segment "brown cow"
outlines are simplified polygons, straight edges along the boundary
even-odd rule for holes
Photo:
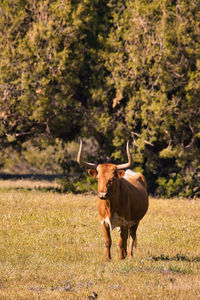
[[[129,143],[127,143],[127,149],[128,163],[119,165],[111,164],[99,164],[99,165],[82,161],[82,142],[81,140],[77,159],[78,163],[83,166],[89,168],[88,174],[98,180],[98,208],[105,238],[106,252],[106,260],[111,260],[111,255],[110,251],[111,245],[111,231],[116,227],[120,227],[120,236],[119,240],[120,254],[119,259],[124,259],[127,254],[127,247],[128,231],[130,234],[130,243],[128,253],[129,257],[133,255],[133,246],[136,245],[136,231],[139,223],[146,213],[148,208],[148,199],[146,182],[144,176],[140,173],[136,173],[130,170],[125,171],[123,170],[131,166],[132,161],[129,149]]]

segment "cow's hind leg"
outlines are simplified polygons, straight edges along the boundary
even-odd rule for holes
[[[126,257],[127,253],[127,246],[128,232],[128,228],[126,227],[121,227],[121,229],[119,241],[120,254],[119,259],[124,259]]]
[[[128,253],[128,257],[132,257],[133,255],[133,247],[136,247],[137,242],[136,237],[136,233],[139,223],[138,223],[134,225],[130,228],[130,241]]]
[[[110,261],[111,259],[111,255],[110,250],[112,242],[111,238],[110,229],[109,227],[104,224],[106,223],[103,223],[102,226],[104,234],[105,240],[106,251],[106,255],[105,259],[106,261]]]

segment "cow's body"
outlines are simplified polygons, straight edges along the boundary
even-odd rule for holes
[[[148,198],[146,190],[146,183],[144,178],[142,174],[133,172],[131,170],[127,170],[122,178],[119,178],[116,184],[116,189],[111,196],[107,200],[103,201],[99,198],[98,201],[98,207],[102,225],[104,223],[110,227],[111,231],[116,227],[125,226],[129,228],[138,223],[142,219],[146,212],[148,208]]]
[[[144,176],[140,173],[136,173],[130,170],[125,171],[121,168],[127,168],[131,162],[129,149],[127,143],[127,152],[129,159],[129,163],[120,165],[118,166],[114,164],[101,164],[97,165],[81,161],[82,144],[81,144],[78,156],[78,161],[89,168],[92,167],[88,172],[90,176],[92,176],[98,180],[98,209],[105,238],[106,252],[106,260],[111,260],[111,255],[110,250],[112,241],[111,240],[111,231],[116,227],[120,227],[120,237],[119,241],[120,253],[120,259],[126,258],[127,252],[127,247],[128,231],[130,234],[130,243],[128,252],[128,256],[133,256],[133,247],[136,242],[136,231],[139,223],[146,213],[148,208],[148,199],[146,182]]]

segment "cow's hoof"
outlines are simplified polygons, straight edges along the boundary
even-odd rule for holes
[[[105,259],[106,262],[110,262],[111,260],[111,258],[107,257]]]
[[[120,253],[119,260],[122,260],[126,258],[127,254],[127,252],[125,251],[123,251]]]
[[[119,260],[124,260],[126,258],[123,256],[119,256]]]

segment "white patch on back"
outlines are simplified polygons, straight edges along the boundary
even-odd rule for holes
[[[125,171],[125,175],[122,177],[125,179],[127,179],[131,177],[134,177],[137,173],[129,169]]]
[[[125,220],[122,216],[121,218],[117,213],[114,213],[114,214],[111,219],[111,220],[107,217],[104,219],[102,219],[101,224],[105,223],[105,225],[109,226],[111,231],[115,228],[118,227],[124,226],[129,228],[133,226],[136,223],[133,221],[129,221]],[[119,232],[119,229],[118,230]]]

